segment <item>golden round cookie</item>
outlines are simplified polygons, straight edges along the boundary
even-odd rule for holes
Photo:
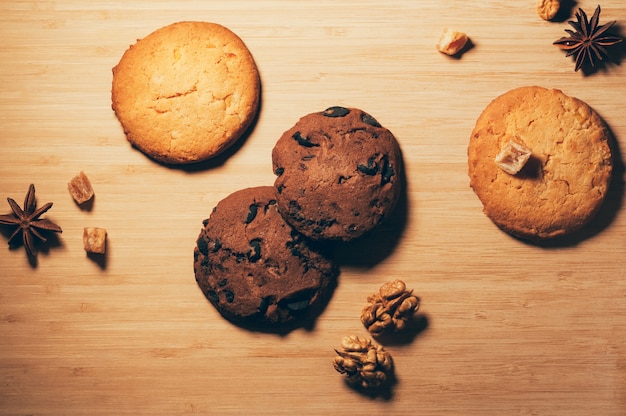
[[[612,174],[612,159],[609,141],[610,134],[599,115],[583,101],[566,95],[560,90],[531,86],[514,89],[496,98],[487,106],[479,117],[471,136],[468,151],[470,185],[483,204],[485,214],[499,227],[512,235],[531,240],[540,240],[566,235],[579,229],[597,213],[607,193]],[[527,147],[532,153],[529,160],[517,174],[509,174],[495,163],[495,158],[510,140]]]
[[[112,107],[121,123],[129,142],[149,156],[161,162],[176,164],[190,163],[205,160],[219,154],[240,138],[252,122],[258,110],[260,91],[260,79],[253,57],[241,39],[229,29],[215,23],[186,21],[175,23],[159,29],[139,40],[124,53],[118,65],[113,68],[112,95]]]

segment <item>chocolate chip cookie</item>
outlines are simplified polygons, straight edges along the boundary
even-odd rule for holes
[[[278,207],[287,222],[304,235],[316,240],[329,240],[348,241],[361,236],[382,222],[392,211],[400,197],[402,160],[400,147],[394,135],[373,117],[360,109],[335,106],[303,117],[280,137],[272,151],[273,170],[277,176],[274,184],[276,188]]]
[[[262,186],[235,191],[217,204],[200,233],[194,251],[194,269],[196,281],[204,294],[223,316],[236,323],[247,327],[274,328],[298,324],[323,307],[333,288],[338,274],[338,268],[322,249],[318,248],[286,223],[278,211],[275,189],[271,186]]]

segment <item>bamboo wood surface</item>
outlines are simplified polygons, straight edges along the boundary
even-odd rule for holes
[[[8,250],[4,228],[0,248],[0,415],[246,414],[599,415],[626,414],[626,222],[623,161],[626,144],[626,91],[623,47],[616,49],[616,63],[586,77],[552,44],[569,27],[565,21],[545,22],[538,17],[533,0],[519,2],[401,1],[64,1],[0,1],[0,205],[10,196],[21,203],[30,183],[35,183],[39,203],[55,202],[47,216],[64,228],[59,240],[31,266],[23,249]],[[223,320],[198,289],[193,277],[192,252],[202,221],[220,199],[242,187],[272,184],[271,150],[278,137],[304,115],[333,105],[361,107],[398,136],[406,166],[406,196],[393,218],[370,237],[337,250],[342,273],[332,299],[313,326],[278,335],[245,331]],[[608,123],[617,141],[616,177],[604,209],[581,236],[563,245],[544,247],[523,243],[502,233],[482,214],[480,203],[468,185],[466,154],[469,135],[480,112],[497,95],[524,84],[552,87],[588,102]],[[243,38],[257,61],[263,85],[261,113],[251,133],[223,157],[192,168],[168,168],[153,162],[129,146],[110,106],[111,70],[129,45],[159,27],[180,20],[206,20],[226,25]],[[368,336],[358,318],[367,296],[388,280],[403,279],[422,301],[417,323],[408,334],[384,344],[395,360],[395,383],[387,394],[366,396],[347,387],[331,363],[343,335]],[[466,32],[474,45],[459,60],[439,54],[434,47],[445,26]],[[66,183],[82,169],[90,178],[97,196],[90,210],[82,210],[70,199]],[[82,229],[88,226],[105,227],[110,234],[105,259],[88,258],[82,248]],[[600,23],[616,19],[623,36],[626,5],[620,0],[604,1]],[[581,0],[576,4],[591,14],[597,3]]]

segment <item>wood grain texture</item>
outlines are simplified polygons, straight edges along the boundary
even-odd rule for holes
[[[0,203],[10,196],[21,202],[30,182],[35,184],[40,203],[55,202],[47,216],[64,227],[60,239],[31,266],[23,249],[0,248],[0,415],[248,414],[287,414],[562,415],[623,415],[626,410],[626,228],[623,158],[626,141],[624,48],[616,48],[617,63],[589,76],[574,72],[574,63],[551,43],[565,33],[566,22],[545,22],[538,17],[534,1],[315,1],[65,1],[0,1]],[[203,220],[218,201],[239,188],[273,183],[270,152],[276,139],[302,116],[333,105],[355,106],[368,111],[397,136],[403,150],[407,177],[406,198],[395,216],[372,237],[337,250],[342,272],[332,299],[314,327],[279,336],[244,331],[224,321],[204,298],[193,278],[192,250]],[[466,155],[469,136],[480,111],[496,96],[516,86],[535,85],[558,88],[589,103],[605,120],[616,137],[618,170],[605,208],[581,238],[559,247],[538,247],[517,241],[500,232],[481,212],[481,204],[468,186]],[[178,20],[205,20],[223,24],[239,34],[251,49],[261,72],[263,95],[259,119],[250,134],[222,158],[193,169],[165,168],[130,147],[110,106],[111,69],[131,43],[160,27]],[[385,346],[395,358],[397,380],[389,396],[367,397],[347,387],[330,363],[343,335],[367,335],[358,318],[368,294],[395,277],[404,280],[422,299],[419,324],[410,334]],[[459,60],[437,53],[434,47],[444,26],[466,31],[475,45]],[[91,210],[82,210],[72,202],[65,184],[82,169],[90,177],[97,196]],[[109,230],[109,250],[103,262],[87,258],[82,247],[82,229],[89,225]],[[620,0],[603,2],[601,21],[618,20],[622,31],[626,20],[626,5]],[[578,5],[591,13],[597,3],[579,0]]]

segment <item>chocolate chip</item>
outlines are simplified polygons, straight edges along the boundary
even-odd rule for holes
[[[223,287],[228,283],[227,279],[222,279],[218,284],[218,286]]]
[[[277,202],[276,200],[271,200],[265,205],[264,206],[264,213],[268,213],[267,212],[271,206],[275,206]]]
[[[364,164],[358,164],[357,166],[357,170],[367,175],[368,175],[372,176],[377,174],[378,172],[378,165],[376,161],[376,158],[374,156],[369,158],[366,165]]]
[[[360,165],[357,165],[357,170],[367,175],[371,176],[376,175],[377,171],[377,166],[368,167],[368,166],[362,164],[358,164]]]
[[[248,257],[249,261],[253,263],[257,261],[261,258],[261,240],[262,239],[258,238],[250,241],[250,245],[251,249],[248,253]]]
[[[303,255],[302,254],[299,248],[299,240],[298,236],[294,236],[292,230],[292,240],[286,242],[285,246],[290,250],[291,254],[295,257],[300,257]]]
[[[276,176],[281,176],[284,172],[284,168],[282,167],[277,167],[274,172]]]
[[[316,295],[315,291],[307,290],[294,295],[287,299],[283,299],[280,304],[292,311],[301,311],[308,308],[311,303],[311,299]]]
[[[350,110],[346,108],[338,106],[334,106],[326,109],[322,114],[323,116],[335,118],[338,117],[344,117],[350,113]]]
[[[222,246],[222,245],[219,239],[216,238],[216,239],[212,241],[213,249],[212,247],[211,252],[217,252]]]
[[[245,223],[245,224],[249,224],[253,221],[257,214],[258,208],[259,207],[255,204],[251,204],[249,207],[249,211],[246,218]]]
[[[381,177],[382,175],[381,184],[384,185],[390,182],[392,178],[395,174],[395,172],[392,165],[390,164],[387,156],[386,155],[383,159],[383,165],[381,171]]]
[[[368,114],[364,112],[363,112],[361,116],[361,120],[366,124],[376,127],[381,127],[381,126],[375,118]]]
[[[215,291],[211,290],[207,292],[207,297],[213,302],[218,302],[219,298],[217,293]]]
[[[226,298],[226,301],[229,303],[233,303],[234,301],[235,296],[233,292],[229,290],[224,290],[223,292]]]
[[[316,147],[320,145],[312,142],[307,138],[303,137],[299,131],[293,134],[292,138],[297,141],[299,145],[306,147]]]
[[[204,238],[200,237],[197,241],[197,246],[200,252],[206,256],[207,254],[208,256],[208,244],[206,240]]]
[[[299,311],[305,309],[309,306],[309,300],[299,300],[301,301],[291,302],[286,304],[287,308],[293,311]]]
[[[269,306],[269,305],[273,303],[273,297],[269,296],[267,297],[262,298],[258,308],[258,313],[262,314],[263,315],[265,314]]]

